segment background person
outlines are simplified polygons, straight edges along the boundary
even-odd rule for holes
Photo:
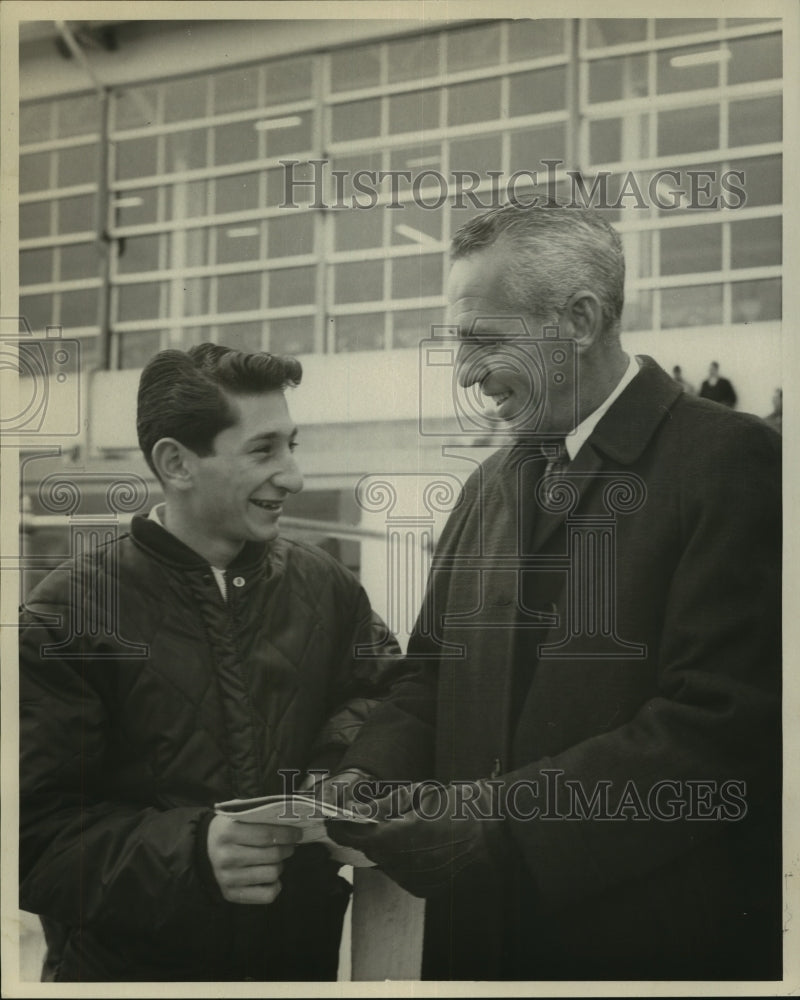
[[[715,361],[710,364],[708,377],[702,383],[699,395],[703,398],[716,402],[731,408],[736,408],[737,396],[732,384],[728,379],[719,375],[719,363]]]

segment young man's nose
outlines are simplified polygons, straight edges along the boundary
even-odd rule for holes
[[[290,493],[297,493],[301,491],[304,484],[303,477],[297,462],[293,455],[289,455],[279,471],[275,472],[272,478],[274,484]]]

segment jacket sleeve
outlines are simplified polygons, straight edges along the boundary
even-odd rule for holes
[[[571,803],[566,782],[579,786],[587,798],[602,782],[609,782],[609,814],[628,802],[625,822],[599,818],[557,822],[518,815],[507,826],[546,900],[560,906],[649,872],[718,835],[726,823],[718,811],[720,787],[733,781],[740,805],[726,811],[729,829],[738,818],[762,822],[780,800],[780,708],[781,508],[778,437],[768,429],[743,424],[704,452],[714,455],[707,467],[688,454],[680,499],[681,548],[669,587],[656,663],[658,692],[625,724],[505,775],[506,782],[536,782],[540,800],[546,784],[554,792],[548,806],[553,815],[569,815]],[[690,805],[695,795],[694,818],[661,821],[648,802],[639,820],[634,791],[640,799],[664,778],[677,784],[665,790],[665,801],[676,794]]]
[[[102,659],[101,642],[83,638],[68,656],[48,655],[47,647],[64,641],[64,623],[69,621],[67,604],[49,603],[23,610],[20,634],[20,906],[71,926],[102,924],[133,932],[145,927],[164,934],[165,946],[170,932],[179,934],[188,915],[198,915],[216,903],[202,881],[195,863],[195,831],[207,822],[208,808],[185,807],[161,810],[118,800],[106,781],[104,764],[110,747],[108,716],[104,706],[102,673],[111,671],[114,665]]]

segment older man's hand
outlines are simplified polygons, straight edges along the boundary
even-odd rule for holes
[[[399,788],[375,802],[379,819],[378,824],[359,824],[333,820],[327,822],[328,835],[337,843],[360,850],[402,887],[416,896],[427,897],[446,887],[457,875],[473,865],[493,870],[501,860],[505,845],[502,820],[497,817],[498,782],[480,781],[445,785],[429,782]]]

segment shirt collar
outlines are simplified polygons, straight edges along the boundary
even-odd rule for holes
[[[635,356],[631,355],[628,366],[620,381],[601,405],[580,423],[565,439],[565,445],[570,461],[574,460],[583,445],[587,441],[595,427],[616,400],[639,372],[639,365]]]

